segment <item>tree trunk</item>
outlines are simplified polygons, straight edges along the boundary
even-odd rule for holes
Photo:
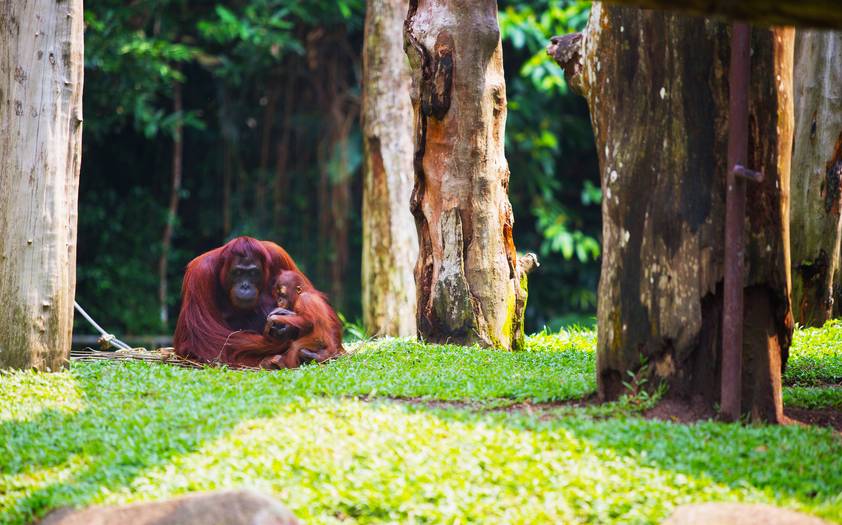
[[[407,336],[416,334],[415,313],[415,287],[412,270],[418,256],[418,241],[409,207],[413,177],[412,106],[409,98],[410,72],[403,46],[402,22],[408,9],[408,0],[371,0],[367,3],[363,60],[363,100],[362,119],[365,156],[363,198],[362,301],[364,323],[368,333],[375,335]]]
[[[614,399],[622,393],[630,374],[668,383],[671,395],[702,400],[712,407],[719,395],[724,258],[725,176],[727,166],[729,25],[661,12],[594,4],[583,40],[581,82],[590,107],[602,175],[603,257],[598,296],[598,385],[601,399]],[[788,195],[793,116],[792,91],[793,29],[753,29],[749,103],[749,167],[766,174],[763,183],[748,182],[744,290],[743,411],[760,420],[779,421],[782,417],[780,376],[791,338],[792,321],[789,297],[789,234]]]
[[[283,106],[283,113],[281,137],[276,145],[276,156],[275,173],[273,187],[273,217],[272,224],[274,232],[278,234],[284,231],[285,208],[289,205],[284,203],[288,200],[289,176],[290,144],[293,132],[291,121],[295,99],[296,76],[289,73],[286,78]]]
[[[418,333],[425,340],[518,349],[523,343],[519,326],[523,305],[517,259],[512,236],[513,215],[508,198],[509,171],[504,154],[506,98],[496,1],[453,0],[438,2],[411,0],[405,26],[405,45],[413,73],[412,98],[415,126],[414,186],[411,203],[419,238],[420,252],[415,271]]]
[[[263,112],[260,147],[257,172],[254,185],[255,205],[253,216],[258,227],[262,229],[270,224],[268,217],[271,212],[266,203],[266,199],[269,189],[270,174],[269,169],[269,162],[271,141],[277,109],[277,105],[280,94],[276,85],[277,81],[270,75],[269,81],[272,85],[265,101],[265,108]]]
[[[173,86],[173,110],[178,116],[173,133],[173,148],[171,170],[171,190],[164,231],[162,236],[161,251],[159,262],[159,294],[160,318],[162,327],[168,328],[168,310],[167,306],[168,286],[167,272],[168,268],[168,260],[171,248],[173,232],[177,217],[179,196],[182,183],[183,157],[183,127],[181,116],[183,110],[182,93],[181,83],[175,82]]]
[[[77,205],[82,129],[83,49],[83,17],[81,0],[70,0],[60,3],[44,0],[32,0],[28,2],[3,2],[0,7],[0,95],[0,265],[0,327],[0,368],[37,368],[41,370],[56,370],[65,363],[70,350],[76,273]]]
[[[842,193],[842,105],[842,32],[799,31],[796,37],[795,111],[797,132],[793,152],[791,230],[796,233],[792,238],[792,297],[795,320],[806,326],[820,326],[832,317],[834,304],[834,284],[838,278],[840,258],[840,240],[842,236],[842,217],[839,212]]]
[[[713,16],[722,16],[734,19],[745,20],[762,26],[777,25],[802,25],[814,27],[831,27],[842,28],[842,12],[838,0],[611,0],[612,3],[629,5],[647,9],[662,9],[679,10],[689,14]]]

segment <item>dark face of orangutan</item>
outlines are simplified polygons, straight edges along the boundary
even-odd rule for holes
[[[252,310],[256,308],[259,303],[262,280],[262,267],[260,262],[251,257],[245,256],[236,256],[230,269],[227,278],[227,287],[230,301],[233,307],[239,310]]]

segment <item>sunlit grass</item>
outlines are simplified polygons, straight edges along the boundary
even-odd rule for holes
[[[842,320],[829,321],[823,328],[818,329],[814,328],[798,330],[794,333],[793,343],[784,378],[785,384],[802,386],[833,385],[842,386]]]
[[[270,491],[307,523],[454,523],[657,523],[678,504],[714,500],[755,501],[798,509],[842,523],[842,439],[831,430],[817,428],[744,426],[709,423],[686,425],[644,420],[628,409],[596,410],[571,407],[504,410],[505,405],[522,401],[561,401],[581,398],[594,391],[594,335],[590,332],[533,335],[527,352],[507,353],[395,340],[365,343],[346,357],[321,367],[279,372],[240,372],[223,369],[192,370],[144,363],[86,363],[57,374],[0,373],[0,523],[26,523],[54,507],[158,499],[193,491],[245,486]],[[393,397],[468,402],[449,405],[401,402]],[[787,395],[809,400],[806,388]]]

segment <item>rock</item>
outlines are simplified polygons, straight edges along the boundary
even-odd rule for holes
[[[757,524],[772,525],[828,525],[826,522],[815,517],[790,510],[766,505],[754,504],[724,503],[705,503],[680,506],[661,525],[753,525]]]
[[[252,490],[229,490],[216,492],[195,494],[169,500],[139,503],[114,507],[93,507],[81,510],[61,509],[50,513],[41,521],[40,525],[296,525],[300,523],[292,513],[271,497]]]

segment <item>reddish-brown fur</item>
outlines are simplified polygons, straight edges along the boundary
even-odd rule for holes
[[[329,304],[324,294],[315,289],[303,275],[296,271],[283,271],[277,277],[271,290],[280,310],[292,310],[292,316],[285,312],[276,315],[279,310],[270,313],[264,332],[265,335],[273,325],[283,325],[295,327],[298,333],[283,356],[268,357],[260,365],[265,367],[282,366],[288,368],[294,368],[307,361],[323,362],[344,352],[342,345],[342,328],[340,320]]]
[[[274,243],[246,237],[238,237],[224,245],[197,257],[188,264],[182,288],[182,304],[174,336],[174,345],[176,354],[203,362],[220,362],[235,366],[258,366],[261,360],[267,356],[283,354],[289,347],[289,341],[279,341],[260,334],[268,312],[274,308],[275,302],[271,294],[274,277],[285,270],[298,270],[294,261],[283,248]],[[250,257],[261,265],[262,277],[258,306],[251,312],[237,311],[230,302],[226,288],[226,278],[235,257]],[[309,287],[313,287],[302,274],[300,279]]]

